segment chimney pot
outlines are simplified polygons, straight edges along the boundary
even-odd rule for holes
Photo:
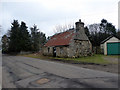
[[[77,30],[78,28],[81,29],[79,28],[84,27],[84,23],[80,21],[82,20],[80,18],[79,21],[75,23],[76,25]]]
[[[81,22],[81,19],[79,19],[79,22]]]

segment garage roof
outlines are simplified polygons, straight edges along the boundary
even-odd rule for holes
[[[120,40],[117,36],[112,35],[110,36],[101,42],[101,44],[102,44],[109,40],[110,38],[115,37],[119,39]]]

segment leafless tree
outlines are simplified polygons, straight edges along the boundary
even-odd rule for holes
[[[53,30],[54,30],[55,35],[57,33],[59,33],[64,32],[72,28],[74,28],[74,24],[69,24],[67,25],[56,25]]]
[[[100,25],[98,24],[92,24],[88,26],[89,32],[95,34],[99,32],[100,30]]]

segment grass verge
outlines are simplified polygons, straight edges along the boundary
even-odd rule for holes
[[[112,63],[106,60],[104,60],[103,56],[105,55],[98,55],[96,54],[92,56],[83,57],[77,58],[66,58],[52,57],[44,56],[40,54],[29,54],[27,55],[22,55],[22,56],[34,58],[44,59],[45,61],[45,59],[52,60],[56,60],[66,62],[77,63],[90,64],[100,64],[104,65],[106,64],[110,64]]]

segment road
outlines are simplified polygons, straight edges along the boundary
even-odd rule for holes
[[[116,74],[100,71],[88,69],[83,68],[67,64],[43,60],[31,58],[19,56],[11,56],[3,55],[2,59],[3,61],[3,76],[2,87],[5,88],[118,88],[118,75]]]

